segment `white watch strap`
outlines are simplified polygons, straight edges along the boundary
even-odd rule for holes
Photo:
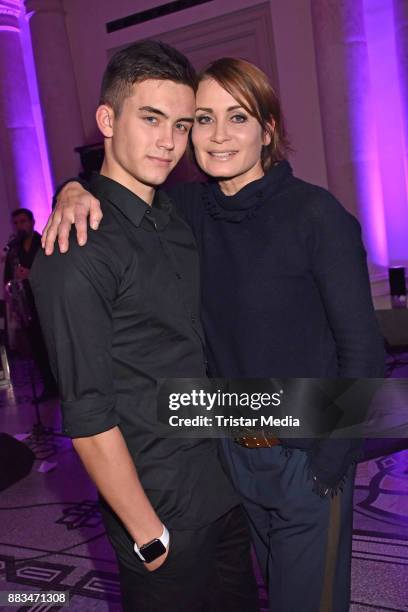
[[[158,538],[167,550],[169,544],[170,536],[169,532],[165,526],[163,524],[163,530],[162,535]],[[145,559],[140,551],[140,550],[136,542],[134,544],[134,551],[144,563]]]

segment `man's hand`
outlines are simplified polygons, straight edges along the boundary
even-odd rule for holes
[[[159,568],[165,561],[168,555],[169,551],[169,547],[172,543],[170,542],[168,547],[167,548],[165,553],[164,553],[159,557],[150,563],[145,563],[145,566],[148,571],[152,572]]]
[[[50,256],[53,252],[55,242],[58,238],[59,249],[63,253],[69,249],[68,241],[71,227],[75,223],[77,234],[78,245],[83,246],[87,241],[87,220],[88,214],[91,228],[95,230],[97,229],[103,216],[101,211],[100,202],[87,191],[77,181],[73,181],[66,184],[57,197],[57,203],[43,231],[41,242],[46,254]]]

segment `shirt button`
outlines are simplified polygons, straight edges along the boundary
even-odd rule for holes
[[[146,209],[146,214],[151,214],[151,210],[149,208],[147,211]]]
[[[176,275],[177,279],[181,280],[182,279],[182,275],[180,273],[176,273]]]
[[[195,314],[191,314],[191,320],[194,324],[196,320],[196,316]]]

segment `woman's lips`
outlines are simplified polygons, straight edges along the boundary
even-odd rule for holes
[[[208,153],[212,158],[217,160],[218,161],[228,161],[238,152],[236,151],[229,151],[221,152],[209,151]]]

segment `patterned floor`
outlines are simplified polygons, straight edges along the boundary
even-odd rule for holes
[[[82,611],[119,612],[121,608],[116,565],[113,554],[107,542],[96,503],[96,494],[68,440],[57,437],[39,441],[29,437],[24,440],[36,453],[37,459],[30,475],[3,492],[0,497],[0,591],[23,590],[45,590],[68,591],[70,595],[69,611]],[[375,458],[359,465],[355,492],[354,515],[352,612],[369,612],[385,610],[392,612],[408,611],[408,449],[394,454]],[[13,387],[0,392],[0,430],[17,436],[30,431],[35,420],[35,410],[31,403],[30,372],[28,363],[20,362],[14,370]],[[59,428],[58,403],[51,401],[41,406],[41,417],[46,426]],[[55,605],[32,605],[13,609],[45,612],[62,609]],[[260,585],[260,598],[263,611],[267,609],[266,593]],[[397,374],[408,377],[408,373],[400,369]],[[1,611],[11,608],[0,606]]]

